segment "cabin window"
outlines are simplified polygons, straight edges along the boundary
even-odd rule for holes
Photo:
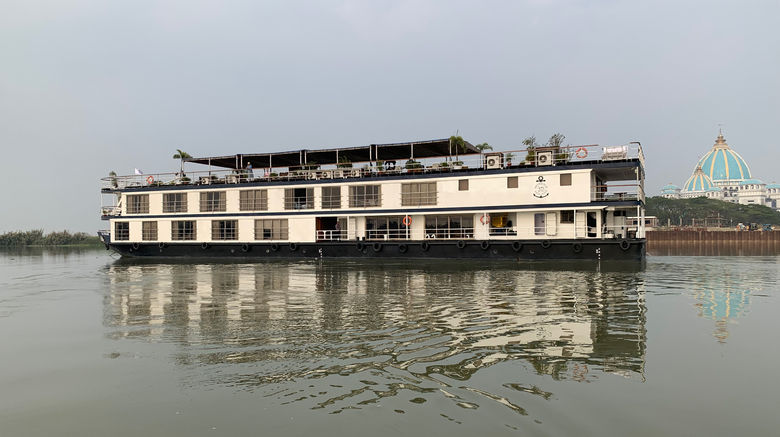
[[[208,191],[200,193],[200,212],[222,212],[226,211],[226,195],[225,191]]]
[[[565,224],[567,223],[572,224],[574,223],[574,212],[575,211],[571,210],[560,211],[560,223]]]
[[[239,205],[241,211],[255,211],[266,210],[268,209],[267,198],[267,190],[264,189],[260,190],[241,190],[239,193]]]
[[[473,238],[474,233],[473,220],[473,215],[434,215],[425,217],[425,239],[450,239]]]
[[[114,240],[119,241],[124,241],[129,240],[129,222],[115,222],[114,234],[113,236]]]
[[[469,180],[467,179],[462,179],[458,181],[458,187],[459,191],[468,191],[469,189]]]
[[[341,209],[341,187],[335,186],[337,187],[322,187],[321,198],[322,205],[322,209]]]
[[[238,224],[237,220],[213,220],[212,223],[212,240],[237,240],[238,236],[237,227],[238,229]]]
[[[489,223],[489,235],[494,236],[515,236],[517,234],[512,221],[512,217],[515,217],[515,214],[493,212],[488,215],[482,216],[487,223]]]
[[[518,178],[517,176],[513,176],[511,177],[507,177],[507,188],[518,188]]]
[[[314,209],[314,188],[285,188],[285,201],[284,206],[286,210]]]
[[[147,241],[153,241],[158,239],[158,225],[156,221],[146,221],[142,223],[142,240]]]
[[[366,238],[373,240],[404,239],[408,239],[410,235],[410,229],[402,223],[405,216],[384,216],[380,217],[366,217]]]
[[[187,212],[187,193],[167,193],[163,195],[163,212],[168,213]]]
[[[175,241],[188,240],[196,240],[196,221],[171,221],[171,239]]]
[[[570,173],[563,173],[565,174],[560,174],[560,186],[571,186],[572,184],[572,174]]]
[[[136,195],[127,195],[127,214],[149,214],[149,194],[138,194]]]
[[[401,198],[402,202],[402,206],[436,205],[437,201],[437,187],[436,182],[431,182],[429,183],[412,183],[402,184],[402,194]]]
[[[288,219],[259,219],[255,221],[255,240],[289,240],[288,231]]]
[[[376,207],[381,206],[381,185],[360,185],[358,186],[350,186],[349,203],[350,207]]]

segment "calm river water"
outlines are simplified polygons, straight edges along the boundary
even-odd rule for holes
[[[779,335],[780,257],[649,257],[645,267],[544,264],[527,265],[456,262],[365,262],[351,261],[244,263],[141,263],[116,260],[101,250],[0,252],[0,434],[4,436],[101,435],[121,436],[324,435],[540,435],[544,436],[673,435],[775,435],[780,427]]]

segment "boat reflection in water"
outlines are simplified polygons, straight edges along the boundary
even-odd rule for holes
[[[173,346],[175,363],[183,369],[182,384],[192,386],[214,384],[261,391],[284,402],[298,401],[334,412],[404,395],[417,404],[442,396],[467,409],[480,401],[498,402],[524,415],[517,396],[552,396],[537,385],[545,380],[594,381],[605,372],[643,381],[646,347],[644,285],[634,263],[627,270],[597,271],[591,266],[531,264],[527,266],[444,262],[390,263],[330,261],[318,262],[294,262],[251,264],[165,264],[118,261],[108,267],[110,286],[105,302],[105,322],[113,338],[123,341],[134,338]]]

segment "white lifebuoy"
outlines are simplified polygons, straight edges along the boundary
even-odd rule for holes
[[[583,147],[579,147],[576,151],[576,156],[581,159],[586,158],[588,155],[588,150]]]
[[[490,222],[490,215],[488,214],[483,214],[480,219],[480,222],[484,225]]]
[[[403,218],[402,222],[404,225],[405,226],[410,226],[412,222],[412,218],[408,215],[407,215]]]
[[[154,177],[151,175],[149,175],[146,179],[147,184],[151,185],[154,181]]]

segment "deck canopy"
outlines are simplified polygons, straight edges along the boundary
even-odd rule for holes
[[[335,165],[341,162],[348,162],[353,163],[377,161],[419,159],[460,155],[473,155],[481,152],[468,142],[464,142],[465,149],[456,151],[449,139],[432,140],[385,144],[374,144],[367,146],[311,150],[305,149],[293,151],[273,153],[246,154],[212,157],[186,158],[184,161],[232,169],[245,168],[249,162],[255,168],[300,167],[306,165]]]

